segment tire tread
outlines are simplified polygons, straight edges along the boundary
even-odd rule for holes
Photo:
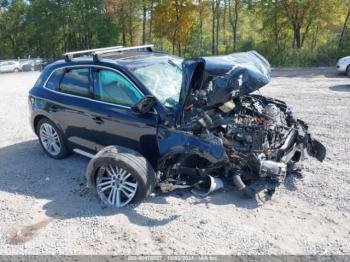
[[[140,154],[132,150],[123,147],[113,146],[108,146],[99,151],[91,160],[88,165],[86,173],[86,177],[88,182],[88,187],[96,187],[96,178],[98,169],[103,165],[100,163],[108,160],[112,161],[113,160],[120,161],[129,166],[136,172],[143,185],[138,189],[140,190],[136,195],[132,202],[136,203],[140,201],[149,195],[153,190],[156,183],[156,175],[153,169],[146,159]]]

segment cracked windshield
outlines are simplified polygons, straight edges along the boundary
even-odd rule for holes
[[[151,64],[143,64],[139,66],[132,69],[135,75],[153,94],[164,106],[169,107],[174,107],[178,103],[180,94],[182,79],[182,66],[181,68],[182,59],[171,59],[165,60],[157,61]]]

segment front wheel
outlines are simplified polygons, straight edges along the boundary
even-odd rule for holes
[[[96,187],[99,198],[106,204],[115,207],[122,207],[130,203],[134,199],[136,194],[139,189],[140,185],[138,177],[131,170],[131,174],[128,170],[121,167],[119,162],[119,165],[109,165],[103,168],[103,174],[97,177],[96,182]]]
[[[349,78],[350,76],[350,64],[347,68],[346,72]]]
[[[95,175],[95,184],[98,196],[104,204],[116,208],[120,208],[132,203],[136,203],[141,201],[151,193],[155,185],[156,177],[154,170],[143,156],[129,149],[121,150],[114,147],[108,147],[107,150],[97,154],[95,158],[93,158],[89,164],[88,170],[92,171]],[[88,176],[92,175],[91,172]]]

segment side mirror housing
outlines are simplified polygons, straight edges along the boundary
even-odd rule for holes
[[[157,101],[155,97],[150,95],[146,95],[148,96],[145,96],[141,99],[133,106],[130,108],[135,112],[141,114],[146,114],[150,112],[153,108],[156,102]]]

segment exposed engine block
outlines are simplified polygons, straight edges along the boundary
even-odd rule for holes
[[[229,141],[232,141],[232,145],[235,150],[240,151],[259,151],[268,148],[268,140],[267,138],[268,134],[268,130],[266,127],[265,119],[258,118],[249,116],[240,115],[232,119],[228,123],[225,136]]]
[[[265,105],[261,101],[257,100],[249,103],[245,102],[229,120],[226,129],[225,138],[232,142],[232,148],[237,151],[244,152],[254,152],[256,153],[276,148],[280,146],[289,129],[286,123],[284,114],[275,104],[269,103]]]
[[[175,181],[176,186],[183,186],[184,181],[191,185],[209,184],[207,193],[211,191],[214,182],[208,183],[204,181],[212,181],[214,177],[221,177],[232,179],[238,190],[242,190],[249,195],[253,195],[261,189],[261,185],[267,188],[270,194],[286,175],[288,168],[293,168],[294,163],[302,159],[305,149],[309,155],[314,156],[322,162],[326,152],[324,146],[310,136],[307,132],[307,125],[302,121],[293,117],[291,111],[285,103],[279,100],[258,95],[248,95],[231,100],[214,108],[210,107],[190,106],[185,115],[185,123],[177,128],[202,138],[209,144],[218,141],[224,152],[222,161],[208,166],[207,160],[184,156],[179,159],[169,159],[170,171],[164,171],[166,181]],[[195,97],[194,101],[200,101]]]

